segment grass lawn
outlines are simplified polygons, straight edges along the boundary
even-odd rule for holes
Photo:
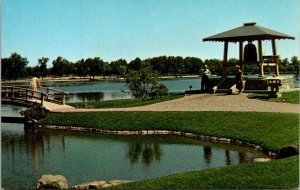
[[[299,156],[295,156],[285,159],[275,160],[265,163],[256,163],[244,164],[232,166],[216,168],[212,168],[204,170],[181,173],[168,176],[140,181],[135,182],[113,187],[113,188],[132,189],[286,189],[297,188],[299,184]]]
[[[274,102],[286,102],[295,104],[299,104],[299,90],[297,90],[293,91],[283,92],[281,97],[277,98],[269,98],[267,94],[254,94],[256,93],[250,94],[248,96],[249,98],[266,99],[266,100]]]
[[[284,113],[242,112],[74,112],[72,113],[49,113],[47,117],[40,122],[43,124],[73,126],[79,126],[93,128],[97,128],[109,130],[170,130],[188,132],[219,137],[223,137],[251,142],[259,145],[270,150],[278,150],[289,145],[298,143],[299,126],[299,118],[298,114]]]
[[[100,101],[96,101],[86,102],[86,104],[85,106],[83,102],[77,103],[69,103],[69,105],[79,108],[121,108],[128,107],[143,106],[161,102],[172,100],[184,97],[184,94],[169,94],[171,95],[164,96],[159,98],[147,100],[148,101],[143,101],[136,99],[122,99],[118,100]]]

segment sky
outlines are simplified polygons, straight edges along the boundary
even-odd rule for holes
[[[222,59],[224,43],[218,42],[202,42],[203,38],[241,26],[247,22],[256,22],[258,25],[296,37],[296,40],[277,40],[277,50],[282,58],[290,58],[295,55],[299,57],[300,21],[300,0],[1,0],[1,57],[9,57],[11,53],[16,52],[27,58],[30,66],[35,66],[39,58],[47,56],[50,60],[47,66],[52,67],[52,61],[61,56],[73,62],[90,57],[99,57],[108,62],[122,58],[131,61],[137,57],[144,59],[163,55],[170,56],[197,57],[203,60],[213,58]],[[229,43],[229,57],[238,58],[238,44]],[[271,54],[271,41],[263,41],[263,50],[265,55]]]

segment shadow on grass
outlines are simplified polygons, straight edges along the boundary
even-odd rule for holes
[[[247,97],[250,99],[257,99],[267,101],[273,98],[270,98],[268,94],[249,94]]]

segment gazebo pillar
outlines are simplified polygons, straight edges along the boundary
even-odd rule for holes
[[[275,64],[275,75],[278,76],[279,76],[279,61],[277,55],[276,44],[275,39],[270,40],[272,41],[272,48],[274,59],[273,57]]]
[[[262,40],[258,40],[258,50],[259,64],[259,76],[264,76],[263,62],[263,58],[262,45]]]
[[[239,64],[242,71],[243,71],[242,64],[243,66],[243,41],[240,41],[239,44]]]
[[[228,49],[228,41],[225,41],[224,43],[224,47],[223,62],[222,75],[225,76],[227,75],[227,71],[226,73],[227,67],[227,63]]]

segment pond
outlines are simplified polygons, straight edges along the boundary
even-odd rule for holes
[[[171,136],[125,136],[103,135],[87,133],[49,130],[25,130],[22,124],[11,124],[1,123],[2,180],[2,187],[9,189],[34,188],[36,180],[43,174],[57,174],[64,175],[68,180],[69,185],[72,186],[84,182],[96,180],[105,180],[107,181],[115,179],[132,180],[139,180],[158,177],[183,172],[230,165],[252,162],[254,158],[263,156],[263,153],[244,147],[209,143],[181,137]],[[17,116],[22,108],[16,106],[2,105],[2,115]]]

